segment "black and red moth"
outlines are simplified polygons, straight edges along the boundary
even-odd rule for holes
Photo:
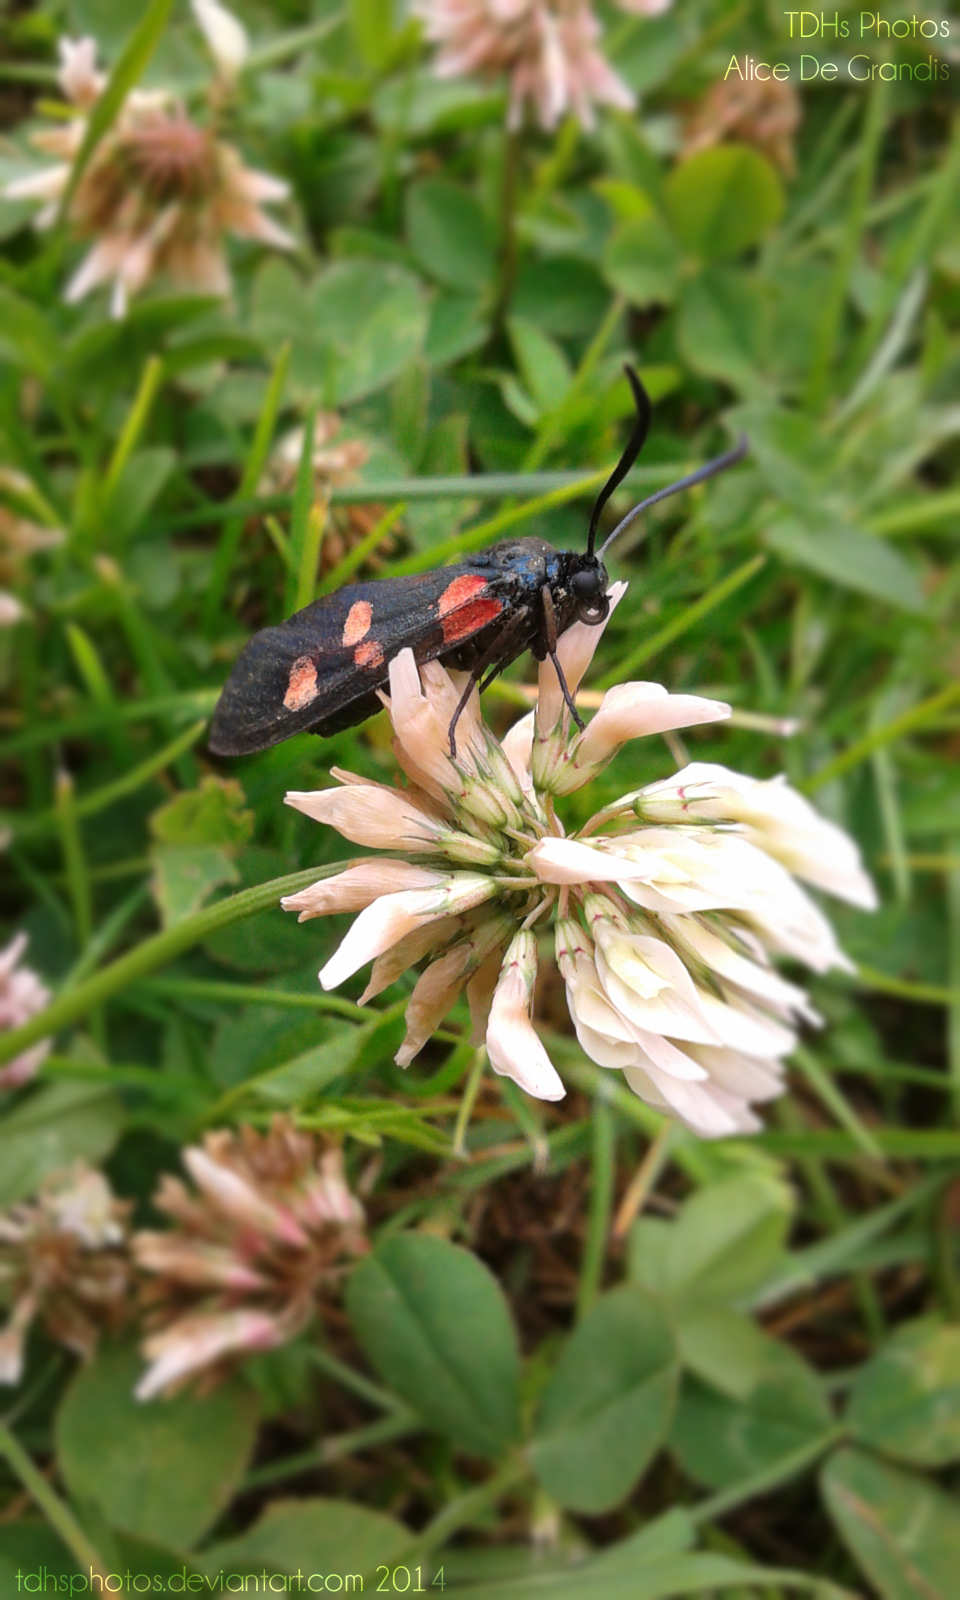
[[[352,584],[309,605],[278,626],[262,629],[249,641],[234,666],[215,711],[209,744],[215,755],[232,756],[260,751],[305,730],[326,736],[360,723],[381,708],[377,692],[387,686],[389,662],[404,648],[411,647],[418,664],[435,659],[472,675],[450,725],[451,751],[455,753],[455,726],[475,683],[483,687],[528,648],[539,661],[551,657],[573,718],[582,726],[556,654],[556,640],[576,619],[595,626],[606,619],[608,579],[602,555],[642,510],[725,469],[744,456],[746,440],[692,474],[647,498],[626,515],[596,552],[596,533],[602,510],[639,455],[649,430],[650,400],[634,370],[627,368],[638,417],[624,453],[598,497],[590,520],[586,553],[560,552],[543,540],[528,537],[503,541],[457,564],[419,575]]]

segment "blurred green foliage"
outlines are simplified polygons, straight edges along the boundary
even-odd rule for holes
[[[221,132],[255,166],[289,179],[292,255],[237,244],[228,301],[152,287],[113,321],[101,295],[68,307],[61,292],[80,255],[64,227],[36,234],[25,202],[0,202],[0,580],[24,611],[1,635],[5,922],[30,933],[30,959],[54,990],[55,1048],[35,1086],[0,1096],[0,1201],[9,1206],[74,1159],[101,1162],[146,1218],[156,1180],[205,1126],[292,1110],[306,1126],[340,1131],[377,1227],[336,1318],[203,1399],[137,1405],[133,1351],[111,1346],[76,1372],[39,1336],[0,1437],[3,1593],[23,1568],[73,1573],[84,1549],[143,1574],[333,1571],[487,1600],[864,1592],[889,1600],[950,1600],[960,1562],[960,1299],[956,1242],[960,1085],[959,564],[960,142],[945,82],[849,82],[850,40],[829,44],[841,77],[805,89],[790,171],[753,122],[691,154],[688,120],[722,81],[733,52],[800,62],[776,8],[689,0],[652,19],[601,8],[609,57],[643,99],[639,112],[509,139],[502,84],[434,78],[415,20],[391,0],[237,0],[253,53],[217,112]],[[860,976],[813,986],[828,1026],[798,1051],[791,1092],[757,1138],[702,1147],[586,1062],[556,1016],[550,1049],[572,1089],[562,1106],[537,1106],[485,1079],[468,1129],[456,1120],[474,1065],[465,1006],[406,1075],[394,1067],[407,979],[367,1012],[315,985],[338,930],[284,919],[275,898],[346,852],[281,801],[340,763],[387,781],[393,762],[380,719],[320,745],[304,736],[222,772],[202,737],[224,675],[250,632],[374,560],[378,573],[422,567],[483,543],[495,515],[566,548],[582,545],[590,494],[575,484],[615,459],[631,409],[624,359],[637,360],[657,403],[652,439],[618,506],[748,432],[751,456],[735,474],[655,510],[615,554],[615,573],[632,581],[604,639],[593,683],[640,672],[732,702],[733,725],[690,736],[696,755],[765,776],[782,769],[860,840],[883,893],[880,913],[836,917]],[[187,5],[152,4],[135,22],[124,0],[46,0],[0,16],[0,181],[34,170],[29,134],[48,124],[58,35],[93,33],[114,76],[88,128],[88,155],[134,82],[171,88],[202,112],[212,69]],[[369,458],[317,530],[310,481],[265,482],[273,445],[317,407],[336,409]],[[651,742],[617,757],[589,808],[669,770],[669,753]],[[531,667],[520,662],[486,698],[493,725],[508,725]],[[893,41],[868,45],[875,60],[915,65],[929,51]],[[28,554],[6,532],[26,521],[63,537]],[[388,544],[374,528],[388,505],[403,516]],[[955,21],[937,56],[957,70]],[[24,1447],[53,1473],[37,1486]]]

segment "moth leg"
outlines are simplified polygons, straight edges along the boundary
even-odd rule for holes
[[[581,732],[585,730],[585,724],[578,712],[557,654],[557,638],[556,617],[551,592],[548,586],[544,585],[540,591],[543,610],[547,648],[547,653],[554,666],[562,694],[573,721]]]
[[[516,637],[522,633],[528,624],[530,615],[529,609],[524,607],[513,614],[503,628],[471,670],[470,679],[466,685],[450,722],[448,732],[451,758],[456,759],[456,726],[469,701],[475,686],[480,683],[482,688],[486,686],[481,681],[491,665],[495,669],[490,678],[495,675],[496,664]]]

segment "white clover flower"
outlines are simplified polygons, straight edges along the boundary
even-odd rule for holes
[[[781,780],[759,781],[704,762],[624,796],[568,835],[556,811],[557,802],[595,776],[631,739],[726,718],[729,707],[695,695],[673,695],[658,684],[628,683],[608,691],[584,732],[574,730],[551,662],[541,666],[538,706],[498,742],[484,725],[475,691],[457,729],[457,757],[450,756],[449,722],[467,680],[433,662],[419,669],[408,649],[391,662],[388,706],[407,789],[387,788],[336,770],[337,789],[288,795],[288,802],[352,840],[420,857],[361,861],[282,902],[305,918],[348,909],[360,913],[319,976],[326,989],[374,962],[365,1002],[426,956],[430,959],[406,1007],[407,1034],[395,1059],[406,1067],[465,991],[477,1040],[484,1037],[491,1066],[540,1099],[558,1099],[565,1090],[531,1021],[538,961],[537,932],[556,914],[555,951],[575,1032],[584,1052],[601,1067],[619,1070],[636,1094],[706,1138],[753,1131],[760,1125],[750,1106],[778,1095],[799,1025],[820,1023],[803,989],[776,971],[772,957],[785,954],[817,972],[851,968],[825,916],[797,880],[799,876],[866,909],[876,900],[853,841]],[[572,688],[580,682],[603,629],[576,623],[558,641],[560,663]]]
[[[551,131],[569,113],[589,129],[595,125],[594,106],[602,104],[629,111],[637,103],[631,90],[613,70],[599,48],[601,28],[587,0],[416,0],[415,10],[423,22],[427,39],[439,47],[433,68],[440,79],[476,73],[488,79],[503,75],[509,80],[509,126],[519,128],[528,102],[532,106],[541,128]]]

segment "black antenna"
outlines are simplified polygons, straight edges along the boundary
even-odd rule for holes
[[[662,489],[641,502],[628,513],[614,529],[605,541],[598,554],[601,559],[608,548],[630,525],[642,512],[665,498],[705,481],[741,461],[748,452],[749,442],[745,434],[741,434],[736,445],[730,450],[706,464],[701,468],[668,487]],[[623,475],[618,468],[610,484],[620,481]]]
[[[632,391],[637,413],[637,421],[627,445],[617,465],[599,494],[591,515],[586,553],[588,557],[593,557],[597,526],[602,512],[611,496],[619,486],[635,462],[647,438],[652,415],[652,407],[648,394],[634,369],[626,364],[624,370]]]

